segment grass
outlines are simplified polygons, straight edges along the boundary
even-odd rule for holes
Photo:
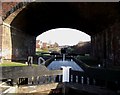
[[[7,61],[3,61],[3,63],[0,63],[0,66],[27,66],[27,64],[25,64],[17,62],[13,62]]]
[[[0,67],[4,66],[8,67],[7,66],[9,67],[10,66],[29,66],[27,64],[18,62],[13,62],[7,61],[3,61],[3,63],[0,63]],[[33,64],[33,66],[37,66],[37,64]]]

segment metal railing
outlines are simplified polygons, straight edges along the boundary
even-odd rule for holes
[[[87,66],[85,63],[79,61],[74,58],[73,59],[77,64],[78,62],[82,65],[81,66],[84,70],[84,72],[71,70],[70,73],[70,82],[73,83],[78,83],[82,84],[93,85],[101,87],[103,87],[113,90],[120,90],[120,70],[107,69],[94,67]]]
[[[58,82],[62,82],[62,75],[46,75],[48,76],[44,75],[42,76],[40,76],[28,78],[19,78],[18,82],[16,83],[19,85],[34,85],[45,84]]]

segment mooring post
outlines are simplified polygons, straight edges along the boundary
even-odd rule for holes
[[[29,56],[28,59],[28,66],[31,66],[33,63],[33,56]]]

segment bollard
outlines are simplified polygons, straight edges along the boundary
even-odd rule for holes
[[[62,82],[69,82],[70,72],[70,68],[72,67],[66,66],[67,67],[63,66],[61,68],[63,69],[63,73]]]
[[[34,57],[30,56],[28,58],[28,67],[30,64],[30,67],[33,63],[33,58]]]

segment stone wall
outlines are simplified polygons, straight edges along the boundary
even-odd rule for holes
[[[0,2],[0,53],[2,49],[2,4]]]
[[[26,78],[31,78],[33,75],[33,77],[42,76],[49,76],[58,75],[62,75],[62,70],[48,70],[45,66],[41,65],[37,66],[22,66],[18,67],[20,66],[14,67],[16,66],[12,67],[0,67],[1,70],[2,68],[2,75],[0,75],[0,79],[6,79],[11,78],[11,79]]]
[[[108,28],[106,31],[106,58],[115,65],[119,65],[120,67],[120,29],[119,25],[120,27],[120,22],[118,23],[116,23]]]
[[[120,27],[119,29],[120,23],[118,22],[115,23],[109,27],[105,30],[92,36],[92,40],[91,38],[92,42],[93,52],[93,56],[97,57],[99,61],[100,60],[102,62],[106,62],[106,65],[115,65],[113,66],[118,65],[120,66],[120,59],[119,61],[120,57]]]
[[[12,44],[11,35],[10,26],[6,24],[3,24],[2,27],[2,56],[6,59],[11,59],[12,51]]]
[[[4,59],[15,60],[27,60],[27,56],[32,55],[36,54],[35,53],[35,45],[36,37],[32,36],[28,34],[26,34],[22,31],[5,23],[2,25],[3,30],[2,37],[2,51]]]
[[[0,53],[2,49],[2,26],[0,24]]]
[[[36,54],[35,53],[35,47],[36,41],[36,37],[32,36],[28,34],[26,34],[22,31],[18,31],[20,30],[13,28],[11,29],[12,35],[12,50],[13,48],[12,53],[12,59],[15,60],[26,60],[27,58],[27,56],[32,55]]]

